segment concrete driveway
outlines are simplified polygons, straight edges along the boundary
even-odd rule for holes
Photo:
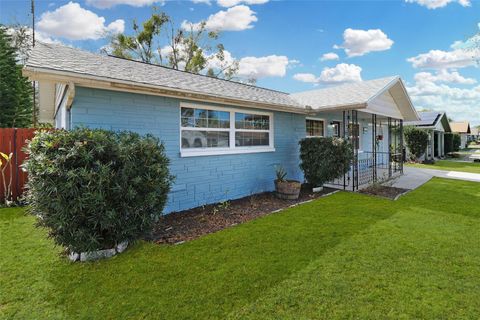
[[[463,172],[430,169],[418,168],[404,166],[404,174],[389,184],[394,187],[408,189],[415,189],[419,187],[428,181],[433,177],[437,177],[471,181],[480,183],[480,174]]]

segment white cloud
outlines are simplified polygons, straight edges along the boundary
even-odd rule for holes
[[[321,84],[328,84],[348,82],[353,82],[362,81],[361,74],[362,68],[358,66],[353,64],[348,64],[342,63],[335,66],[336,67],[329,68],[327,67],[323,69],[319,77],[317,77],[313,74],[309,73],[298,73],[293,76],[294,79],[300,81],[308,83]]]
[[[471,78],[466,78],[461,75],[456,71],[450,72],[446,70],[440,70],[434,74],[427,72],[420,72],[415,74],[414,78],[416,82],[428,82],[447,83],[470,84],[475,84],[478,80]]]
[[[459,78],[455,75],[453,76],[445,76],[446,73],[440,73],[436,75],[432,75],[428,73],[418,73],[415,77],[415,85],[406,87],[413,102],[417,109],[429,109],[447,112],[448,116],[453,118],[458,121],[463,120],[467,120],[474,124],[480,124],[480,86],[465,88],[459,88],[447,84],[444,82],[457,82],[444,80],[453,80],[449,78]],[[465,84],[474,83],[471,78],[470,80],[458,75],[462,79],[466,79],[467,81],[463,80],[459,83]]]
[[[464,7],[468,7],[472,5],[471,4],[470,0],[404,0],[408,3],[417,3],[422,6],[426,7],[429,9],[434,9],[441,8],[446,6],[450,3],[455,2],[459,3],[459,4]]]
[[[434,69],[457,68],[461,68],[470,66],[474,66],[480,58],[480,49],[468,50],[457,49],[451,51],[431,50],[427,53],[420,54],[414,57],[408,58],[407,61],[412,63],[413,67],[418,68],[430,68]]]
[[[382,51],[390,49],[394,42],[380,29],[358,30],[348,28],[343,32],[344,43],[341,45],[335,45],[334,48],[339,49],[343,48],[345,52],[349,57],[360,56],[370,52],[377,51]]]
[[[351,82],[362,81],[361,74],[362,68],[358,66],[353,64],[349,64],[341,63],[332,68],[324,68],[320,75],[319,82],[326,83]]]
[[[240,31],[253,28],[252,23],[258,20],[254,13],[248,6],[241,5],[229,8],[225,11],[222,10],[214,14],[210,15],[206,21],[206,28],[210,30],[221,31]],[[190,29],[191,25],[195,29],[199,28],[200,23],[193,23],[186,21],[182,21],[182,28],[186,30]]]
[[[270,55],[271,56],[257,57],[245,57],[240,59],[239,64],[239,68],[238,75],[240,76],[257,79],[267,77],[281,77],[285,76],[287,67],[289,65],[289,61],[286,56]]]
[[[320,60],[323,61],[334,60],[338,60],[339,58],[338,54],[331,52],[329,53],[327,53],[323,54]]]
[[[480,21],[477,25],[479,29],[479,32],[466,40],[467,41],[455,41],[451,46],[452,49],[475,50],[476,48],[480,48]]]
[[[268,77],[284,77],[288,67],[298,65],[299,61],[294,59],[290,60],[286,56],[274,55],[268,55],[270,56],[257,57],[251,56],[240,58],[238,61],[238,68],[237,76],[241,78],[253,78],[258,79]],[[218,70],[232,64],[236,59],[227,49],[223,51],[224,56],[222,62],[215,56],[203,53],[208,61],[207,68],[211,68],[215,70]],[[168,59],[168,57],[172,52],[171,47],[165,46],[159,51],[164,59]],[[182,51],[182,46],[177,50]]]
[[[128,5],[136,7],[141,7],[151,5],[154,3],[158,3],[162,5],[166,2],[163,0],[86,0],[86,4],[93,6],[97,8],[102,9],[110,8],[115,6],[125,4],[123,5]]]
[[[307,83],[318,83],[318,79],[314,74],[310,73],[298,73],[293,76],[293,77],[295,80]]]
[[[113,33],[120,33],[124,31],[124,20],[120,19],[116,20],[105,26],[105,18],[99,16],[93,12],[82,8],[78,3],[71,2],[52,11],[48,11],[42,14],[40,20],[37,25],[39,31],[46,35],[74,40],[99,39]]]
[[[217,3],[219,6],[226,7],[232,7],[240,4],[243,3],[248,5],[261,4],[267,3],[270,0],[218,0]]]

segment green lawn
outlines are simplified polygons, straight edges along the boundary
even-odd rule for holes
[[[395,202],[365,195],[342,192],[177,246],[156,245],[142,242],[114,258],[93,263],[68,263],[46,237],[44,230],[33,228],[34,218],[25,215],[21,209],[0,209],[0,318],[35,319],[229,319],[320,319],[371,318],[477,319],[480,312],[480,199],[480,183],[435,178],[419,189],[409,193]]]
[[[463,162],[444,160],[439,160],[432,164],[405,164],[408,166],[431,169],[443,170],[452,171],[457,171],[475,173],[480,173],[480,163],[467,162]]]

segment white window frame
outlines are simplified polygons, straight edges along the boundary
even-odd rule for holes
[[[305,126],[306,132],[305,130],[306,138],[326,137],[327,136],[326,119],[322,118],[312,117],[306,117],[305,120],[305,124],[306,126],[306,121],[309,120],[318,121],[322,121],[323,123],[323,135],[321,136],[311,136],[307,135],[307,129]]]
[[[250,153],[271,152],[275,152],[274,143],[274,114],[270,112],[257,111],[230,107],[223,107],[215,106],[199,103],[181,102],[179,110],[179,140],[180,156],[183,157],[206,156],[215,155],[240,154]],[[230,128],[208,128],[182,127],[181,116],[181,108],[187,108],[202,109],[229,112],[230,118]],[[182,130],[199,131],[220,131],[229,132],[229,148],[219,147],[194,148],[182,149]],[[269,130],[247,129],[235,129],[235,113],[241,113],[263,115],[269,116]],[[258,146],[236,147],[235,144],[235,132],[269,132],[269,146]]]

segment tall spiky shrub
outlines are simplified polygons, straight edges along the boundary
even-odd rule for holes
[[[32,123],[32,88],[31,84],[25,76],[24,78],[21,71],[22,66],[17,64],[15,48],[11,44],[11,38],[5,27],[0,26],[0,127],[29,127]]]

